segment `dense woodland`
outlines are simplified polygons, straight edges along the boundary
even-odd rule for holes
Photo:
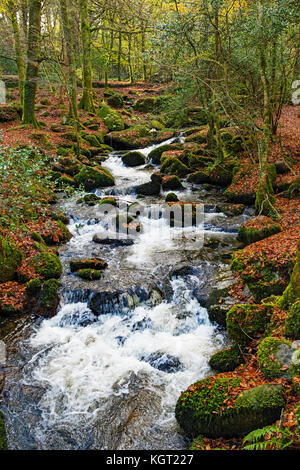
[[[175,416],[190,450],[300,449],[300,246],[299,235],[300,213],[300,10],[298,0],[35,0],[1,0],[0,5],[0,78],[5,87],[5,98],[0,106],[0,340],[6,341],[23,318],[51,318],[57,313],[64,271],[59,250],[73,238],[68,211],[62,210],[61,201],[75,199],[84,208],[109,203],[116,206],[118,202],[118,177],[104,165],[117,150],[125,168],[149,169],[149,180],[133,187],[137,200],[179,205],[183,209],[187,200],[177,192],[188,188],[193,197],[192,203],[210,204],[239,226],[233,244],[223,253],[222,243],[210,233],[198,255],[210,260],[218,253],[220,264],[226,260],[234,280],[230,285],[215,287],[201,306],[207,309],[209,318],[227,336],[230,346],[216,352],[208,361],[210,369],[183,392],[179,388]],[[109,257],[71,260],[71,273],[94,288],[111,264]],[[0,448],[14,448],[5,430],[5,403],[3,399],[3,410],[0,414]],[[124,226],[141,227],[138,217],[127,216]],[[5,388],[5,374],[0,367],[0,411],[2,402],[1,393]],[[145,154],[139,150],[152,147],[152,151]],[[195,255],[190,267],[198,263]]]

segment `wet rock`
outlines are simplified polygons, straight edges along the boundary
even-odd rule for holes
[[[113,248],[117,247],[121,247],[132,246],[134,243],[134,241],[130,239],[124,239],[110,238],[111,237],[105,238],[104,239],[102,234],[98,235],[97,234],[93,236],[93,241],[98,244],[105,245],[109,245]]]
[[[125,154],[122,158],[123,163],[128,167],[133,167],[140,166],[145,164],[145,158],[142,153],[136,151],[134,152],[129,152]]]
[[[160,193],[161,187],[159,183],[153,182],[149,182],[135,187],[135,190],[138,195],[151,196],[158,196]]]
[[[164,191],[171,190],[177,190],[182,189],[183,186],[182,185],[180,180],[177,176],[173,175],[169,176],[167,176],[163,178],[162,183],[162,188]]]
[[[175,373],[182,369],[183,367],[179,359],[176,357],[163,352],[155,352],[141,358],[141,360],[147,362],[154,368],[167,373]]]
[[[172,268],[170,272],[170,278],[172,278],[174,276],[185,276],[189,275],[193,273],[193,267],[190,263],[182,262]]]

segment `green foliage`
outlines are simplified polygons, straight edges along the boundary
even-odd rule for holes
[[[210,367],[218,372],[227,372],[232,371],[245,362],[242,352],[238,344],[231,347],[232,348],[225,349],[216,353],[210,358],[209,363]]]
[[[46,279],[57,279],[61,277],[62,271],[62,266],[59,258],[53,253],[45,252],[35,256],[31,261],[31,264],[34,266],[36,273],[42,275]]]
[[[299,340],[300,338],[300,300],[299,300],[293,304],[290,308],[290,310],[287,317],[285,321],[285,335],[294,339]]]
[[[260,429],[255,430],[248,434],[243,440],[243,444],[247,444],[243,448],[243,450],[283,450],[290,446],[293,442],[293,436],[291,432],[288,428],[280,428],[275,425],[271,425]]]
[[[231,339],[241,344],[246,344],[251,342],[257,334],[261,334],[264,333],[271,318],[271,308],[261,305],[244,304],[246,305],[237,305],[233,307],[228,311],[226,319],[226,325],[227,331]]]
[[[17,247],[11,240],[5,239],[0,235],[0,284],[14,279],[15,272],[22,259],[22,255],[20,251]]]
[[[0,191],[1,195],[0,206],[1,217],[0,218],[0,225],[13,231],[16,228],[30,221],[35,221],[42,216],[46,216],[48,209],[48,201],[52,196],[52,192],[54,187],[51,181],[51,176],[48,172],[49,158],[44,155],[32,147],[25,147],[14,149],[6,147],[0,147]]]

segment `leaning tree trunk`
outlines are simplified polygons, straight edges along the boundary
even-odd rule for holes
[[[23,114],[23,123],[33,125],[34,127],[38,127],[38,123],[35,114],[35,104],[37,88],[40,60],[41,27],[41,0],[29,0],[28,4],[29,8],[29,22],[27,46],[27,62],[25,84],[24,91]]]
[[[77,121],[78,119],[77,92],[77,85],[76,68],[74,50],[74,44],[73,37],[71,29],[70,12],[70,5],[69,0],[60,0],[61,14],[62,23],[66,49],[66,53],[68,65],[68,88],[69,110],[69,119]]]
[[[291,277],[289,285],[288,285],[278,303],[281,308],[288,309],[298,300],[300,300],[300,239],[299,239],[297,252],[296,261]]]
[[[88,14],[88,4],[86,0],[80,0],[79,4],[80,6],[81,31],[82,51],[82,65],[83,87],[83,92],[79,107],[84,110],[88,112],[94,113],[95,109],[93,99],[92,69],[91,56],[91,35],[90,24]]]
[[[20,32],[17,16],[16,10],[16,6],[11,0],[8,6],[13,30],[14,38],[14,45],[16,60],[17,67],[18,71],[19,85],[19,94],[20,102],[23,106],[24,97],[24,93],[25,75],[26,77],[25,70],[26,72],[25,65],[25,60],[24,53],[21,41]]]

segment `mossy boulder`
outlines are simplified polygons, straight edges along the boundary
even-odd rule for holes
[[[29,297],[36,297],[40,291],[43,283],[41,278],[35,278],[33,279],[32,279],[26,283],[26,292]]]
[[[102,201],[99,202],[99,206],[106,205],[110,205],[117,206],[118,204],[117,200],[113,197],[106,197],[100,200]]]
[[[112,186],[115,184],[114,179],[110,172],[102,167],[93,167],[83,166],[80,171],[76,176],[75,174],[75,180],[79,185],[82,184],[87,191],[92,190],[98,188],[102,188]]]
[[[171,176],[165,176],[162,180],[162,188],[164,191],[173,190],[178,190],[183,188],[183,187],[180,180],[178,176],[174,175],[169,175]]]
[[[77,272],[77,275],[84,280],[91,281],[96,280],[100,280],[102,277],[103,272],[98,270],[92,269],[82,269]]]
[[[110,131],[121,131],[125,129],[124,121],[121,115],[115,110],[114,110],[108,106],[104,101],[100,106],[98,112],[98,116],[102,118],[104,123]]]
[[[15,244],[11,240],[3,238],[0,234],[0,283],[4,283],[13,280],[15,276],[15,273],[22,260],[22,253]]]
[[[135,152],[129,152],[125,154],[122,158],[122,160],[123,164],[129,167],[133,167],[140,166],[145,164],[145,158],[143,154],[137,151],[133,151]]]
[[[257,303],[273,295],[277,296],[282,295],[288,283],[289,276],[292,269],[293,263],[290,256],[282,257],[281,262],[279,266],[271,259],[264,254],[265,253],[258,254],[254,251],[250,253],[244,250],[238,250],[233,256],[231,264],[231,269],[234,273],[238,273],[243,281],[248,287]]]
[[[156,165],[160,164],[161,162],[161,157],[163,153],[173,149],[174,148],[173,145],[169,144],[165,145],[163,145],[152,150],[149,154],[149,161]]]
[[[161,188],[160,184],[156,182],[150,181],[150,182],[140,185],[135,188],[135,190],[138,195],[151,196],[158,196],[160,193]]]
[[[290,310],[286,318],[285,323],[285,335],[296,340],[300,340],[300,300],[299,300],[293,304],[290,308]]]
[[[228,311],[226,319],[226,325],[227,331],[231,339],[240,344],[248,344],[258,335],[264,333],[271,319],[272,309],[267,306],[252,304],[240,304],[233,307]]]
[[[137,99],[133,106],[135,110],[140,112],[147,113],[154,113],[157,111],[160,104],[160,100],[159,97],[147,97],[143,98]]]
[[[178,202],[178,198],[176,194],[174,193],[168,193],[166,196],[165,200],[167,203],[170,202]]]
[[[299,360],[300,350],[296,350],[292,347],[292,343],[287,340],[274,337],[267,337],[259,345],[257,356],[260,368],[263,374],[267,379],[282,378],[291,381],[294,375],[298,375],[300,371]]]
[[[92,193],[93,194],[88,194],[84,195],[84,197],[77,200],[76,203],[77,204],[84,204],[90,206],[95,206],[98,202],[99,204],[100,199],[97,195]]]
[[[36,273],[40,275],[46,279],[57,279],[61,277],[62,271],[62,266],[60,260],[56,254],[49,252],[44,252],[33,257],[31,261],[31,265],[35,268]]]
[[[59,302],[59,294],[60,282],[55,279],[48,279],[44,284],[41,292],[39,306],[40,314],[45,317],[50,317],[55,315]]]
[[[239,377],[224,377],[212,376],[197,382],[189,387],[186,391],[182,393],[177,403],[175,413],[178,423],[189,437],[195,437],[201,435],[214,438],[222,437],[227,438],[244,435],[255,429],[261,428],[270,424],[280,418],[281,411],[285,403],[282,393],[282,387],[275,385],[263,385],[241,392],[229,407],[227,403],[230,397],[235,395],[239,391],[240,381]]]
[[[83,135],[83,139],[90,145],[93,147],[97,147],[100,148],[102,144],[96,135],[92,134],[87,134],[87,133]]]
[[[83,269],[100,270],[106,269],[108,265],[104,260],[97,258],[92,258],[94,259],[89,259],[71,260],[70,262],[70,266],[71,272],[76,272]]]
[[[108,96],[106,100],[108,105],[114,108],[122,108],[124,104],[123,96],[119,93],[113,93],[109,96]]]
[[[72,236],[72,235],[69,230],[66,226],[61,220],[56,220],[58,221],[53,221],[49,226],[48,231],[44,231],[41,235],[44,241],[47,245],[58,245],[62,243],[64,243],[70,240]]]
[[[4,416],[0,410],[0,451],[3,450],[7,450],[7,441],[6,436],[5,423]]]
[[[187,181],[194,184],[205,184],[210,183],[210,178],[207,172],[202,170],[199,170],[188,175]]]
[[[297,177],[289,186],[287,190],[282,194],[283,196],[289,199],[294,199],[300,197],[300,177]]]
[[[233,175],[232,173],[233,165],[227,162],[227,163],[216,165],[213,169],[209,171],[209,182],[214,185],[218,186],[225,187],[230,185],[232,181]]]
[[[164,158],[160,170],[162,174],[174,175],[182,177],[186,176],[189,172],[189,168],[178,159],[178,158],[169,156],[171,157]],[[163,159],[163,154],[162,157]]]
[[[0,105],[0,122],[6,122],[15,121],[19,119],[19,114],[16,108],[17,107],[15,107],[11,105]]]
[[[209,360],[209,364],[211,368],[218,372],[227,372],[232,371],[245,362],[242,351],[239,345],[235,345],[230,348],[225,349],[218,352],[213,355]]]
[[[239,228],[238,239],[247,245],[253,243],[271,236],[277,233],[281,232],[281,228],[279,224],[274,222],[271,218],[264,216],[258,216],[244,224]]]

